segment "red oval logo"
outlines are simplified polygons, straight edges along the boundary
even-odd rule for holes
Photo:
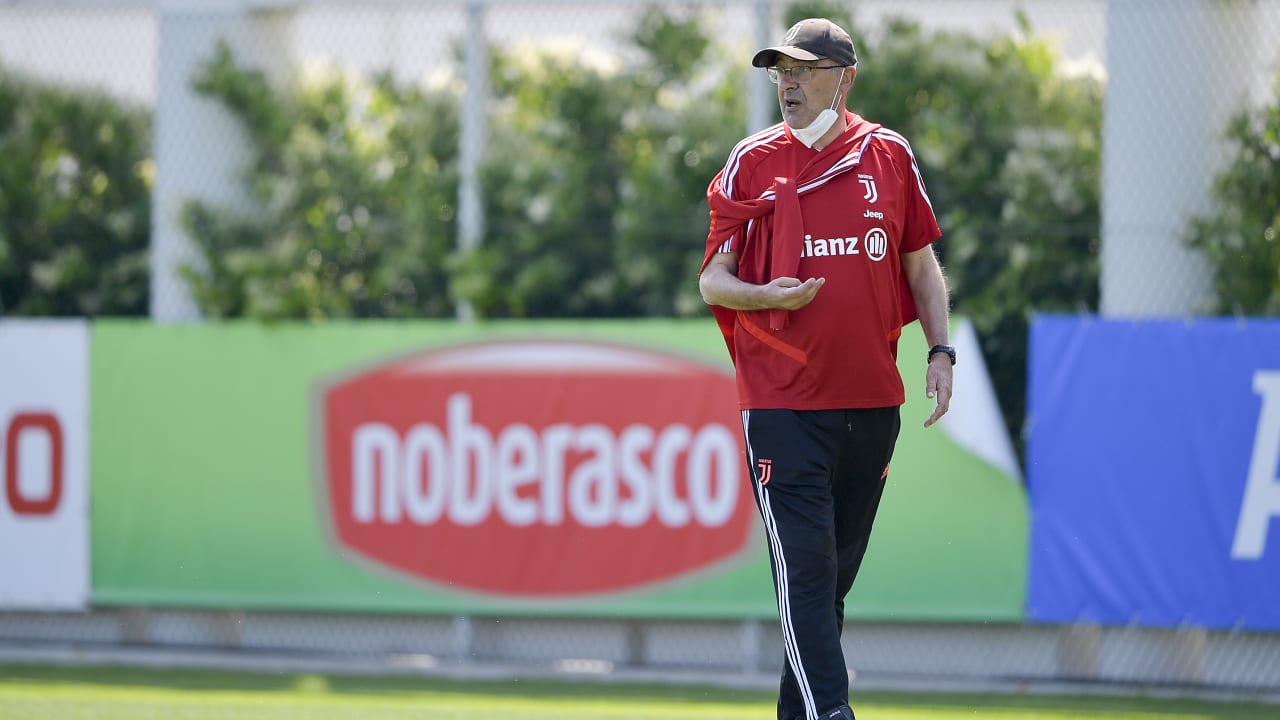
[[[686,359],[634,348],[578,341],[529,340],[482,343],[444,348],[393,361],[323,388],[318,400],[323,421],[323,482],[333,536],[343,548],[391,569],[440,584],[503,595],[555,597],[628,590],[681,576],[735,556],[748,545],[756,513],[746,473],[733,377]]]

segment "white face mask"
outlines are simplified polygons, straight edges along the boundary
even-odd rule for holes
[[[812,148],[815,143],[833,126],[839,117],[834,108],[839,98],[839,88],[846,70],[842,67],[840,79],[837,84],[837,88],[830,107],[822,111],[809,126],[802,128],[797,128],[789,126],[793,135],[808,148]]]

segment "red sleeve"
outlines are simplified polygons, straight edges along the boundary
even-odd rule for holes
[[[900,248],[904,254],[922,249],[939,238],[942,234],[935,215],[917,162],[906,140],[901,138],[901,144],[896,142],[892,144],[904,176],[904,200],[903,231]]]
[[[940,237],[941,233],[917,163],[907,140],[895,132],[881,129],[878,139],[886,145],[901,175],[903,191],[902,214],[902,235],[898,251],[903,254],[917,251],[929,245]],[[904,274],[899,284],[902,319],[902,325],[918,320],[918,313],[909,284]]]

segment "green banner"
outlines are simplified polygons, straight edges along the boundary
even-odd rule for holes
[[[92,600],[98,604],[524,615],[749,618],[776,617],[766,551],[749,502],[749,489],[725,487],[729,430],[740,435],[727,353],[710,319],[686,321],[514,322],[466,324],[445,321],[284,324],[225,323],[173,326],[110,319],[93,323],[91,360]],[[902,430],[871,547],[847,608],[851,619],[1020,621],[1025,590],[1027,517],[1022,485],[952,441],[944,431],[920,427],[932,404],[923,395],[923,340],[914,325],[903,333],[901,366],[908,390]],[[452,495],[440,494],[430,480],[458,468]],[[486,489],[463,476],[483,465],[494,480]],[[703,414],[690,419],[670,414],[687,405]],[[595,416],[603,406],[615,417],[605,423]]]

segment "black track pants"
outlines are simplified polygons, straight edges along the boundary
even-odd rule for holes
[[[899,407],[815,411],[747,410],[742,412],[747,454],[757,503],[766,533],[787,659],[779,691],[778,718],[815,720],[848,703],[848,675],[840,640],[844,617],[844,596],[849,592],[865,554],[900,425]]]

